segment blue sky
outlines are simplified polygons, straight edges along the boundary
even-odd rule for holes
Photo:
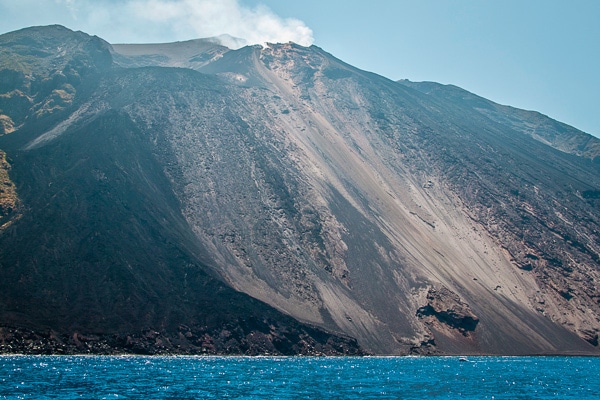
[[[254,41],[295,41],[305,45],[313,43],[348,63],[393,79],[424,80],[456,85],[499,103],[537,111],[600,137],[600,0],[445,0],[380,1],[332,0],[119,0],[0,0],[0,33],[28,26],[56,23],[102,37],[112,43],[133,42],[165,42],[217,35],[227,33]]]

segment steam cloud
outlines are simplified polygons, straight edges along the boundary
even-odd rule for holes
[[[244,39],[250,44],[258,44],[268,42],[283,42],[292,41],[305,46],[311,45],[313,41],[312,32],[303,22],[293,18],[283,19],[276,15],[267,7],[260,5],[254,9],[241,6],[237,0],[222,0],[218,1],[210,0],[177,0],[173,1],[161,0],[140,0],[130,2],[136,14],[152,22],[171,25],[174,30],[193,31],[197,37],[215,36],[223,34],[227,34]]]
[[[311,45],[313,41],[312,30],[301,21],[294,18],[281,18],[263,4],[252,8],[242,4],[237,0],[54,0],[50,1],[28,0],[0,0],[0,9],[16,16],[27,16],[30,25],[41,25],[59,23],[71,28],[98,35],[112,43],[138,43],[161,42],[218,36],[227,34],[245,41],[230,40],[226,37],[222,38],[223,44],[235,48],[245,44],[262,44],[266,42],[285,42],[292,41],[305,46]]]

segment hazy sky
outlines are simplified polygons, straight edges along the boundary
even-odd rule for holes
[[[34,25],[61,24],[73,29],[97,35],[112,43],[135,42],[166,42],[218,35],[226,33],[255,42],[291,40],[304,45],[316,44],[346,62],[393,79],[426,80],[454,84],[499,103],[541,112],[600,137],[600,0],[398,0],[392,1],[322,0],[34,0],[0,0],[0,33]]]

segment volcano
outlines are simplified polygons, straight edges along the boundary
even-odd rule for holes
[[[0,36],[0,146],[1,151],[0,232],[0,348],[6,352],[143,352],[231,354],[599,354],[600,310],[600,140],[541,114],[500,105],[459,88],[430,82],[393,81],[348,65],[318,47],[303,47],[292,43],[248,46],[232,51],[215,38],[164,44],[112,45],[99,38],[58,26],[28,28]]]

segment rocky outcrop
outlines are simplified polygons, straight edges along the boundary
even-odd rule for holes
[[[453,329],[458,330],[462,335],[467,336],[476,329],[479,320],[477,316],[473,313],[468,304],[464,303],[457,294],[444,287],[430,289],[427,294],[427,304],[418,309],[416,315],[420,318],[426,321],[427,324],[442,323]]]
[[[16,219],[20,216],[19,208],[20,204],[14,183],[10,178],[9,173],[10,169],[10,165],[6,159],[6,153],[0,150],[0,232],[11,224]]]

